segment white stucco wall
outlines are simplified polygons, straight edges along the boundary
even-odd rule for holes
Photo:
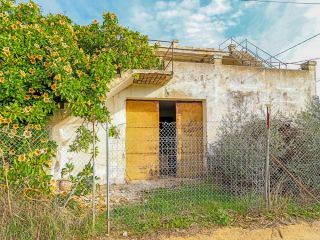
[[[208,123],[212,125],[219,122],[223,115],[234,106],[235,101],[242,100],[250,104],[249,107],[254,111],[265,110],[266,104],[271,103],[274,111],[278,109],[283,111],[290,112],[300,111],[304,106],[307,100],[316,94],[315,89],[314,71],[298,70],[276,70],[243,66],[221,65],[216,65],[204,63],[176,62],[174,66],[174,75],[171,81],[164,87],[135,85],[129,87],[111,98],[108,103],[114,123],[125,123],[125,103],[126,99],[165,99],[188,100],[203,100],[205,108],[204,116]],[[213,138],[210,134],[216,134],[210,130],[208,138]]]
[[[276,70],[243,66],[221,65],[217,65],[206,63],[174,62],[174,74],[169,83],[164,86],[152,86],[132,85],[112,97],[108,101],[108,108],[111,114],[113,124],[119,127],[120,135],[120,139],[110,139],[110,165],[111,181],[118,183],[124,182],[125,176],[125,130],[126,116],[125,107],[126,99],[149,99],[192,100],[202,100],[204,103],[204,118],[208,125],[208,130],[207,135],[208,139],[213,139],[216,133],[215,130],[221,118],[227,111],[233,107],[235,101],[245,101],[250,103],[249,107],[256,111],[264,110],[267,103],[271,103],[274,109],[278,109],[289,112],[299,111],[304,108],[306,101],[316,94],[315,73],[313,70]],[[55,138],[60,145],[67,146],[73,138],[76,127],[81,122],[74,119],[76,118],[69,117],[62,122],[54,126],[53,131]],[[97,174],[101,178],[100,183],[105,183],[105,169],[106,157],[105,132],[100,125],[97,135],[100,139],[98,145],[100,153],[97,158]],[[58,156],[60,162],[64,162],[70,159],[76,163],[77,167],[76,172],[83,166],[82,162],[87,162],[88,156],[81,154],[66,153],[65,151]],[[58,134],[62,132],[67,133],[69,138],[66,142],[65,137]]]

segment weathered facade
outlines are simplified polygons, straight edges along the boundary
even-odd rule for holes
[[[208,139],[214,139],[216,134],[216,127],[208,127],[211,122],[219,123],[223,115],[235,107],[235,103],[246,102],[252,111],[259,111],[265,109],[266,104],[274,105],[283,111],[290,112],[300,111],[304,108],[306,101],[316,94],[315,69],[315,62],[308,62],[302,65],[300,69],[268,68],[252,56],[245,61],[239,61],[231,46],[227,52],[216,49],[172,48],[171,59],[164,54],[167,50],[163,48],[158,49],[158,55],[163,57],[168,65],[173,64],[173,68],[169,67],[165,70],[135,70],[124,73],[111,84],[111,90],[108,94],[107,106],[110,112],[113,124],[118,127],[119,135],[118,139],[110,139],[110,178],[112,182],[121,183],[132,180],[141,180],[158,178],[161,174],[159,168],[160,163],[159,150],[161,144],[159,140],[160,122],[174,121],[176,126],[175,138],[184,137],[183,126],[197,124],[203,125],[192,134],[203,142],[198,141],[198,156],[202,157],[201,151],[206,151],[199,145],[205,145]],[[56,176],[65,162],[72,161],[77,163],[77,171],[88,161],[88,157],[83,154],[74,154],[67,151],[68,146],[73,140],[75,130],[82,121],[72,117],[66,117],[53,126],[53,137],[60,145],[54,172]],[[101,183],[105,182],[106,149],[104,129],[100,126],[98,130],[100,141],[98,145],[100,153],[97,158],[97,174],[101,179]],[[179,168],[175,170],[175,177],[192,177],[192,173]],[[175,162],[194,161],[178,154]],[[193,166],[193,173],[206,166],[198,164]],[[143,144],[139,143],[139,139],[150,139],[154,140]],[[180,147],[178,142],[176,148],[189,149],[188,145]],[[114,152],[113,144],[117,144],[117,148]]]

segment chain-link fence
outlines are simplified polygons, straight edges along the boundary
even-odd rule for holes
[[[250,210],[255,211],[263,206],[264,174],[264,166],[266,154],[266,129],[261,121],[252,124],[248,129],[241,130],[240,124],[236,132],[231,131],[229,135],[209,137],[208,131],[215,131],[219,126],[219,122],[191,122],[187,124],[160,122],[159,126],[139,126],[121,127],[125,133],[119,134],[126,138],[110,139],[110,181],[114,183],[111,187],[111,203],[110,208],[112,229],[118,231],[129,231],[135,233],[156,231],[162,229],[183,228],[195,225],[222,224],[230,223]],[[250,132],[246,131],[250,128]]]
[[[54,141],[50,140],[48,131],[39,125],[31,124],[26,125],[20,124],[14,124],[12,125],[3,125],[0,129],[0,190],[5,189],[9,192],[9,184],[13,191],[17,191],[21,190],[27,196],[31,195],[39,191],[48,193],[53,190],[50,174],[50,166],[57,147]]]
[[[133,125],[118,125],[116,137],[108,138],[108,177],[107,181],[110,185],[107,209],[112,232],[127,232],[135,234],[156,232],[165,229],[185,228],[197,226],[223,225],[240,222],[246,215],[257,216],[269,209],[286,209],[291,206],[303,208],[319,204],[320,196],[320,120],[319,112],[310,109],[303,113],[292,116],[286,116],[273,110],[270,115],[265,111],[260,114],[249,113],[241,110],[228,114],[219,121],[195,122],[182,123],[178,121]],[[34,161],[44,160],[48,164],[56,147],[55,143],[49,140],[48,132],[35,126],[22,128],[18,126],[7,129],[2,129],[0,133],[2,168],[7,164],[30,164]],[[26,167],[27,171],[18,173],[27,175],[24,179],[32,179],[29,175]],[[46,174],[50,176],[49,168],[45,167]],[[101,200],[102,194],[95,196]]]
[[[233,113],[223,118],[221,122],[192,122],[185,124],[160,122],[159,126],[121,126],[123,138],[111,139],[110,145],[111,181],[113,183],[110,192],[110,216],[112,229],[116,231],[127,231],[135,233],[153,232],[161,229],[182,228],[198,225],[205,226],[212,224],[227,224],[236,222],[248,214],[257,215],[264,212],[266,208],[287,208],[290,203],[302,206],[319,203],[320,177],[319,171],[320,157],[319,145],[320,135],[319,123],[310,124],[310,119],[303,119],[302,115],[291,117],[284,117],[280,114],[275,114],[268,117],[266,112],[259,115],[248,113]]]
[[[319,203],[320,199],[320,175],[319,171],[320,163],[320,119],[318,114],[310,111],[300,115],[296,118],[288,117],[284,117],[280,114],[275,114],[275,119],[272,123],[271,127],[270,146],[270,196],[274,205],[279,204],[284,201],[290,200],[302,205],[305,204]]]
[[[37,161],[42,160],[43,166],[39,165],[40,168],[42,168],[50,173],[49,163],[51,162],[51,158],[54,154],[57,146],[54,141],[50,140],[49,133],[46,129],[44,129],[39,125],[22,125],[14,124],[10,125],[4,126],[0,128],[0,150],[1,164],[0,168],[6,166],[23,164],[28,162],[32,163],[32,159],[37,160]]]

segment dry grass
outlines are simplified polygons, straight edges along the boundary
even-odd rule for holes
[[[65,209],[61,208],[57,198],[47,199],[36,197],[27,197],[22,192],[18,192],[11,194],[11,200],[12,210],[11,212],[8,206],[8,200],[6,192],[0,190],[0,239],[25,239],[23,240],[33,239],[91,239],[92,234],[91,223],[90,208],[85,209],[75,202],[71,202],[70,206]],[[98,232],[98,236],[102,234],[102,232]]]

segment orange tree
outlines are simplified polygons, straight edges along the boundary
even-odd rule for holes
[[[66,104],[72,115],[80,117],[87,121],[104,122],[110,118],[105,105],[108,83],[121,70],[137,68],[154,68],[159,66],[159,61],[154,55],[154,49],[149,46],[147,37],[119,25],[116,15],[109,13],[104,14],[102,24],[95,21],[85,26],[75,24],[66,16],[59,14],[42,15],[38,5],[31,1],[27,3],[15,3],[14,1],[0,0],[0,144],[1,171],[0,182],[6,175],[11,183],[20,184],[32,187],[41,185],[44,190],[49,188],[50,177],[45,170],[49,165],[55,149],[55,144],[47,139],[40,141],[34,139],[45,125],[48,118],[58,109],[61,104]]]

